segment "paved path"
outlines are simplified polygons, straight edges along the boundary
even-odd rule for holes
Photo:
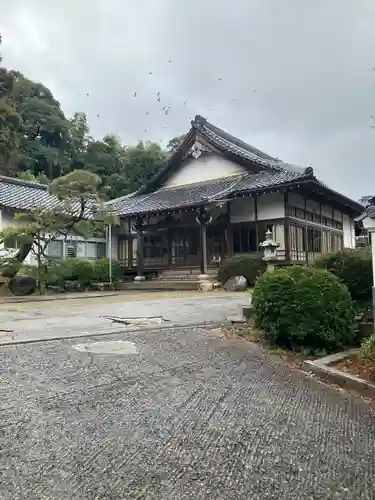
[[[375,455],[375,418],[369,407],[299,374],[290,372],[284,365],[265,358],[252,344],[220,337],[218,331],[189,328],[154,331],[137,331],[105,337],[44,342],[0,347],[0,407],[1,411],[0,500],[129,500],[271,500],[369,500],[374,499]],[[131,342],[138,352],[131,354],[90,354],[90,345],[104,339]],[[89,344],[77,350],[76,343]]]
[[[126,295],[108,296],[92,299],[53,301],[28,304],[2,304],[0,311],[0,344],[34,340],[72,337],[72,336],[115,332],[124,329],[123,325],[111,321],[108,317],[142,317],[163,316],[167,321],[164,326],[183,325],[193,325],[206,322],[208,323],[224,321],[229,316],[240,316],[243,306],[249,299],[247,293],[234,294],[218,292],[212,295],[198,294],[171,299],[167,297],[177,295],[167,293],[163,298],[153,299],[152,294],[147,294],[148,300],[130,300],[131,296]],[[150,328],[155,327],[154,323],[150,323]]]

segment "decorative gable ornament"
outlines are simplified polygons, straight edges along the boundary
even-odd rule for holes
[[[212,150],[208,147],[198,142],[195,142],[191,148],[189,150],[186,155],[186,157],[189,156],[194,157],[192,158],[197,159],[205,152],[212,152]]]

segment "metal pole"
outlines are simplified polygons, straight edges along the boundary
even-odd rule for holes
[[[110,284],[112,284],[112,227],[111,223],[108,227],[108,248],[109,268],[109,276]]]

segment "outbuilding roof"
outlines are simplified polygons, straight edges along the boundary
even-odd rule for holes
[[[27,181],[20,179],[11,178],[4,176],[0,176],[0,207],[23,211],[27,211],[37,207],[47,207],[51,206],[57,202],[57,198],[49,193],[47,186],[35,182]]]

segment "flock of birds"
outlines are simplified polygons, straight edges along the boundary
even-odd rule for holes
[[[158,104],[162,106],[161,109],[162,113],[166,116],[168,116],[172,108],[169,104],[163,104],[162,100],[162,96],[160,91],[158,91],[155,96],[155,99]],[[184,100],[182,105],[185,109],[189,105],[188,100]],[[139,97],[136,89],[133,94],[133,99],[137,99]],[[233,103],[237,101],[237,98],[231,98],[229,101]],[[218,83],[223,81],[223,77],[218,77],[217,79]],[[147,76],[152,76],[154,72],[149,71]],[[254,93],[257,91],[254,87],[250,90]],[[145,116],[149,116],[149,111],[145,111]],[[90,97],[90,93],[88,91],[85,96]],[[144,133],[147,133],[148,129],[144,127]],[[100,113],[96,113],[97,118],[100,118]],[[166,130],[168,127],[165,123],[163,127]],[[189,116],[189,122],[194,118],[191,116]],[[172,60],[168,60],[168,64],[172,64]],[[208,112],[212,112],[212,108],[208,108]],[[254,102],[253,107],[258,107]],[[161,139],[159,142],[163,142]]]

